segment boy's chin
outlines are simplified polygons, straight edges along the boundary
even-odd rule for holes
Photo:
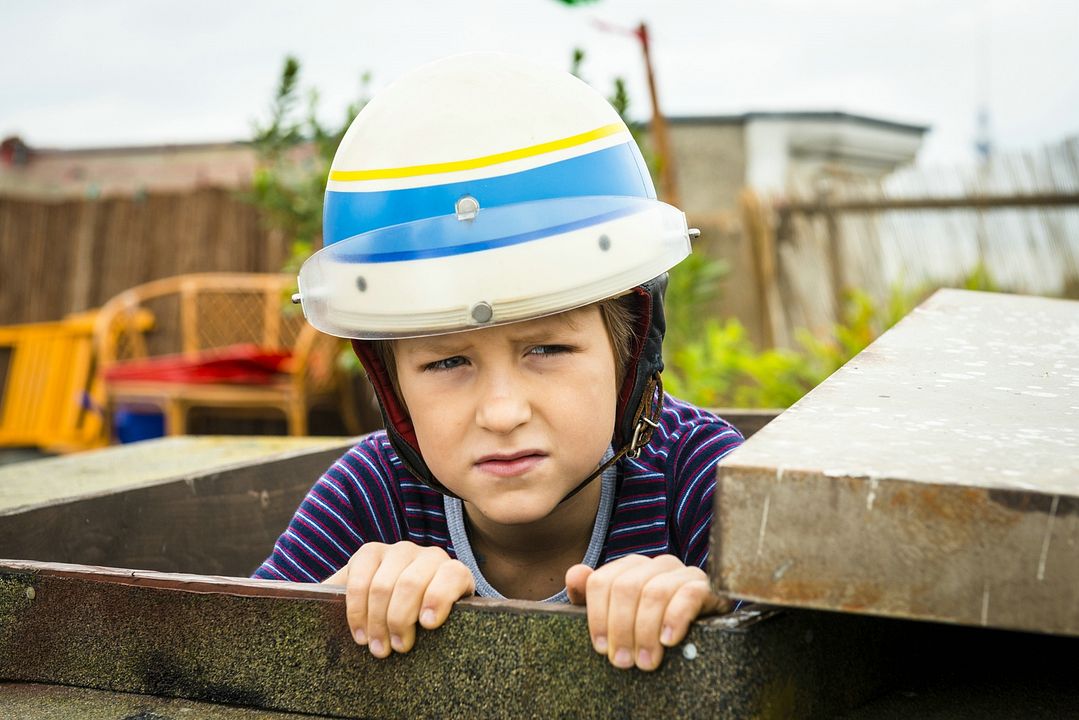
[[[488,502],[471,503],[488,520],[499,525],[508,526],[522,526],[540,521],[548,517],[557,506],[558,502],[535,499],[530,499],[526,501],[514,501],[510,499],[504,499],[497,502]]]

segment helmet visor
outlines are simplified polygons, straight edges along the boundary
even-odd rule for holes
[[[690,246],[684,213],[664,203],[646,198],[601,196],[560,198],[480,209],[473,214],[440,216],[373,230],[335,243],[310,256],[299,272],[301,303],[307,320],[321,331],[341,337],[364,339],[397,338],[439,334],[526,320],[567,310],[615,295],[663,273],[688,255]]]

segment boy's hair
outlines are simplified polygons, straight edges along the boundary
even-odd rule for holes
[[[621,388],[633,349],[636,317],[630,294],[595,302],[598,307],[614,354],[616,377],[616,390]],[[397,374],[392,340],[374,340],[373,346],[389,377],[397,397],[404,403],[401,393]]]

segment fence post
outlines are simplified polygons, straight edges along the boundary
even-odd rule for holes
[[[772,347],[776,346],[779,305],[778,294],[776,251],[774,231],[765,209],[756,194],[751,189],[745,189],[740,193],[739,200],[743,228],[750,242],[762,336],[765,347]]]
[[[824,216],[827,236],[827,248],[834,309],[834,317],[837,322],[842,322],[845,297],[847,290],[847,283],[845,274],[843,254],[841,245],[842,241],[839,225],[830,192],[826,190],[818,194],[818,202],[820,210]]]

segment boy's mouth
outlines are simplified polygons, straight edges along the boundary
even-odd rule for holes
[[[541,463],[548,456],[543,451],[531,449],[506,453],[495,453],[483,456],[476,461],[475,467],[484,472],[500,477],[513,477],[525,474]]]

